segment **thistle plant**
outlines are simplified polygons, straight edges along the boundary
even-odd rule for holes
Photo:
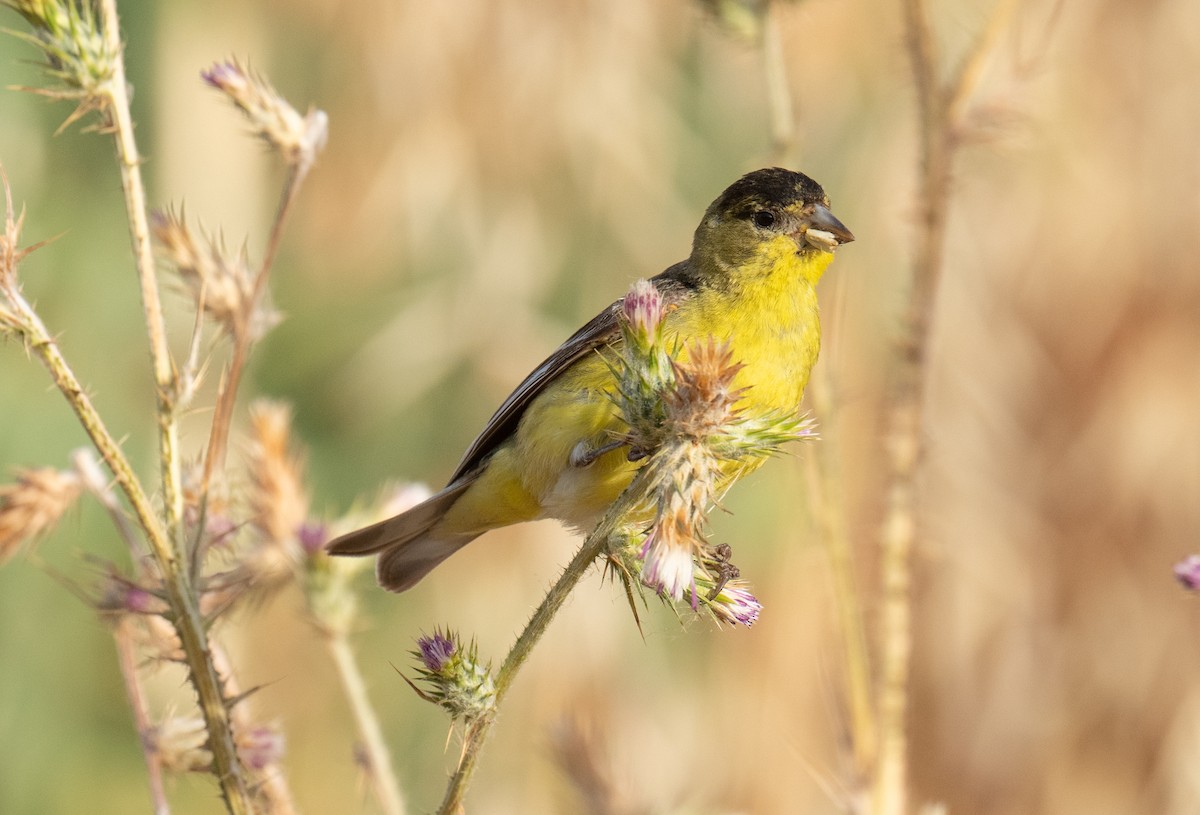
[[[736,347],[710,339],[682,347],[665,332],[663,320],[668,307],[651,281],[636,281],[618,308],[623,341],[608,362],[615,381],[612,400],[627,429],[612,445],[626,449],[629,460],[642,462],[631,483],[607,511],[542,602],[495,674],[494,692],[490,686],[491,668],[479,668],[474,642],[464,651],[459,638],[440,632],[418,639],[419,677],[433,689],[417,692],[466,721],[462,754],[438,812],[444,815],[459,812],[481,749],[515,676],[567,597],[594,563],[603,559],[622,579],[636,615],[635,593],[646,587],[673,604],[684,600],[692,610],[706,609],[716,621],[751,626],[762,609],[731,562],[728,545],[710,546],[704,527],[719,496],[737,479],[789,441],[814,438],[811,422],[794,416],[745,414],[737,405],[742,391],[733,384],[741,365],[735,361]],[[473,692],[486,698],[486,704],[467,708],[460,700]]]
[[[733,384],[742,365],[734,361],[734,350],[728,342],[698,341],[682,350],[669,350],[663,334],[663,304],[651,282],[638,281],[622,303],[624,352],[612,367],[619,383],[615,402],[630,431],[624,440],[634,457],[655,451],[643,468],[648,500],[653,506],[653,522],[640,534],[631,535],[628,548],[613,552],[626,565],[625,574],[637,572],[643,585],[675,603],[686,597],[693,611],[704,603],[720,621],[752,624],[760,607],[738,579],[740,573],[730,561],[730,546],[710,547],[705,529],[708,514],[731,483],[789,441],[815,437],[810,421],[786,415],[747,416],[736,406],[745,390]]]
[[[153,367],[160,483],[149,489],[134,469],[36,309],[22,294],[19,267],[38,246],[21,246],[22,214],[18,215],[5,177],[5,220],[0,245],[0,332],[13,336],[45,367],[92,441],[96,455],[76,455],[73,469],[38,469],[18,472],[16,484],[0,489],[0,554],[7,554],[52,526],[85,490],[105,507],[130,551],[129,565],[107,564],[99,588],[80,591],[111,624],[128,695],[145,754],[156,812],[169,811],[161,776],[166,769],[201,770],[215,775],[230,813],[248,813],[264,807],[283,814],[293,809],[277,762],[282,743],[267,726],[255,721],[214,632],[214,623],[245,594],[247,563],[223,571],[213,553],[236,553],[238,523],[232,521],[221,476],[238,386],[252,343],[274,322],[266,302],[266,286],[290,207],[325,141],[325,114],[313,109],[302,117],[264,81],[230,61],[203,78],[237,104],[285,162],[287,176],[262,262],[252,267],[245,253],[230,255],[218,241],[194,239],[181,216],[150,217],[132,118],[115,0],[7,0],[30,26],[14,34],[41,52],[47,83],[27,90],[76,103],[63,128],[94,113],[94,130],[114,139]],[[207,446],[187,483],[179,418],[190,407],[209,361],[200,353],[211,325],[230,342]],[[168,342],[151,234],[157,234],[163,258],[195,300],[194,337],[181,357]],[[196,699],[193,711],[154,715],[141,688],[143,665],[182,662]],[[258,552],[266,541],[282,548],[291,545],[285,530],[303,493],[297,489],[288,504],[279,472],[260,467],[259,493],[278,500],[269,508],[254,505]],[[203,750],[188,750],[189,739]]]

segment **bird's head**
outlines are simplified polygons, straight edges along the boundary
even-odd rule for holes
[[[820,185],[806,175],[781,168],[770,168],[751,172],[732,184],[709,207],[696,231],[692,251],[692,264],[696,272],[713,284],[740,282],[733,277],[770,273],[784,264],[786,268],[795,267],[814,284],[820,277],[837,247],[854,240],[854,234],[831,213],[828,197]]]

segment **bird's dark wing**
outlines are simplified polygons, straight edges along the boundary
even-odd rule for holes
[[[619,335],[618,314],[622,301],[618,300],[602,311],[570,337],[518,385],[499,407],[482,431],[468,448],[450,479],[450,485],[475,470],[500,443],[514,432],[527,406],[555,379],[575,362],[590,352],[615,340]],[[692,287],[687,281],[687,260],[674,265],[653,279],[666,305],[676,304],[690,294]]]

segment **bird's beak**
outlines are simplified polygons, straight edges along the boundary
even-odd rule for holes
[[[823,251],[831,252],[838,246],[855,240],[853,233],[826,207],[817,203],[807,221],[807,228],[803,231],[802,240],[808,244]]]

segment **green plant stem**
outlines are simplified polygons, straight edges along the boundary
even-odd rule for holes
[[[57,388],[62,392],[132,507],[135,519],[143,531],[161,575],[172,622],[180,638],[189,672],[208,734],[208,745],[214,756],[214,769],[229,811],[234,815],[249,815],[252,811],[250,795],[237,754],[220,678],[215,668],[209,648],[206,629],[187,570],[182,568],[176,551],[122,450],[105,426],[98,412],[38,315],[14,286],[5,290],[9,302],[20,321],[22,334],[29,349],[48,370]]]
[[[352,710],[366,756],[368,774],[385,815],[403,815],[406,808],[401,790],[393,769],[392,759],[375,712],[369,700],[366,687],[352,649],[344,633],[321,628]]]
[[[145,188],[140,170],[141,163],[130,109],[116,0],[102,0],[100,8],[106,44],[113,55],[113,76],[105,87],[104,111],[107,115],[118,156],[127,215],[151,352],[155,382],[160,457],[162,465],[162,485],[167,531],[177,548],[181,548],[182,532],[181,522],[183,505],[179,432],[174,409],[176,379],[167,338],[150,235]]]
[[[647,467],[643,466],[634,479],[587,538],[559,578],[538,607],[506,657],[496,677],[495,704],[491,710],[470,723],[466,729],[462,753],[456,770],[449,783],[443,801],[438,810],[439,815],[456,815],[461,812],[466,791],[474,772],[481,749],[495,721],[500,706],[520,669],[569,595],[598,557],[604,553],[617,529],[629,512],[644,501],[648,488]]]

